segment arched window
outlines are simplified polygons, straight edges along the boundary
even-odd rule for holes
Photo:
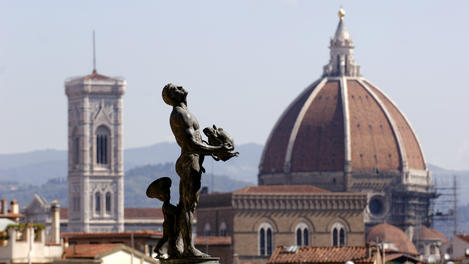
[[[343,224],[339,223],[334,223],[336,224],[332,225],[331,233],[332,237],[332,246],[345,246],[346,244],[346,234],[345,227]]]
[[[273,242],[273,233],[271,225],[267,223],[263,223],[260,225],[259,232],[259,255],[262,256],[269,256],[272,254]]]
[[[100,126],[97,130],[96,135],[96,163],[100,165],[107,165],[109,161],[109,156],[110,150],[109,152],[110,142],[110,134],[109,129],[104,126]]]
[[[262,256],[265,255],[265,229],[263,228],[261,228],[259,232],[260,255]]]
[[[220,226],[219,233],[220,236],[227,236],[227,230],[226,223],[224,222],[222,222]]]
[[[110,214],[111,212],[111,193],[109,192],[107,192],[105,198],[105,209],[107,214]]]
[[[307,228],[303,230],[303,245],[309,245],[309,231]]]
[[[299,223],[296,227],[296,245],[300,246],[305,245],[309,245],[309,230],[308,225],[302,222],[303,223]]]
[[[204,236],[210,236],[211,234],[211,228],[209,223],[206,223],[204,227]]]
[[[96,214],[100,214],[101,210],[101,194],[98,192],[96,192],[95,195],[95,212]]]

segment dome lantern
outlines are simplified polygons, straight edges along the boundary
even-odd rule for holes
[[[356,65],[354,60],[353,53],[354,45],[353,47],[353,42],[348,31],[346,30],[344,22],[345,12],[341,7],[338,13],[339,19],[339,23],[336,30],[334,37],[330,42],[330,60],[328,64],[324,66],[324,71],[323,76],[360,76],[360,69],[359,65]]]

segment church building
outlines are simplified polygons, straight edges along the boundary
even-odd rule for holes
[[[435,197],[431,177],[416,135],[409,122],[393,101],[380,89],[360,74],[360,66],[355,63],[353,41],[344,24],[345,12],[341,9],[339,13],[339,21],[335,34],[330,42],[330,61],[324,68],[322,77],[303,90],[285,110],[273,128],[266,143],[259,166],[258,186],[249,187],[230,193],[215,193],[201,195],[197,214],[198,236],[230,236],[233,259],[225,263],[263,263],[277,246],[294,247],[307,245],[316,247],[343,246],[365,246],[366,230],[385,221],[403,230],[412,242],[416,227],[431,225],[430,200]]]

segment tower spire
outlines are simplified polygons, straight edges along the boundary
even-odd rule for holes
[[[359,76],[359,65],[356,65],[353,57],[353,53],[354,45],[349,33],[345,27],[344,20],[345,14],[345,10],[341,7],[338,12],[339,21],[334,37],[330,42],[330,60],[328,64],[324,66],[323,76]]]
[[[96,52],[95,37],[95,30],[93,30],[93,73],[94,73],[98,72],[96,70]]]

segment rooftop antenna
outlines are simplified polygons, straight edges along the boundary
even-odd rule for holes
[[[93,30],[93,73],[96,73],[96,54],[95,39],[95,30]]]

